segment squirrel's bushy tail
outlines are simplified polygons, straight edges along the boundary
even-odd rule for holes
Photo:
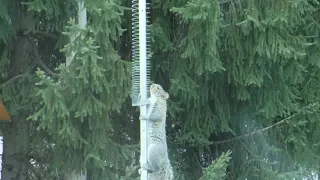
[[[148,175],[148,180],[173,180],[174,175],[171,164],[168,162],[167,161],[166,165],[157,172],[151,173]]]
[[[174,176],[173,169],[170,163],[169,162],[168,167],[166,173],[167,175],[168,173],[168,180],[173,180]]]

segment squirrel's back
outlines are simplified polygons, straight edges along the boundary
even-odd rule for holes
[[[150,96],[151,108],[152,108],[149,117],[150,120],[148,124],[148,137],[151,143],[152,142],[161,142],[166,144],[166,135],[165,128],[166,120],[167,104],[166,100],[169,98],[169,94],[165,91],[163,89],[160,84],[153,84],[150,86],[150,90],[151,98]]]
[[[166,139],[166,133],[165,128],[166,122],[167,102],[166,102],[170,95],[165,91],[163,89],[160,84],[152,84],[150,87],[150,91],[151,97],[148,99],[150,100],[149,109],[147,117],[148,121],[148,163],[153,168],[153,172],[148,174],[148,180],[173,180],[173,171],[168,156],[168,151]]]

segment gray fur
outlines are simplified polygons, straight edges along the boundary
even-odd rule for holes
[[[158,84],[151,84],[150,91],[151,97],[148,99],[147,114],[146,116],[141,118],[143,120],[148,120],[148,135],[147,133],[148,149],[147,164],[143,164],[142,168],[146,169],[151,172],[148,176],[148,180],[173,180],[173,174],[172,167],[169,160],[168,153],[165,128],[166,122],[167,104],[166,100],[169,98],[169,94],[163,90],[163,88]]]

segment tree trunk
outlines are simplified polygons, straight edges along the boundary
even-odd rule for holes
[[[29,148],[28,129],[28,125],[25,119],[20,119],[17,117],[12,117],[12,121],[10,124],[6,124],[6,128],[3,133],[3,148],[4,146],[2,160],[3,164],[2,173],[2,179],[7,180],[24,180],[28,179],[28,159],[26,158]]]
[[[28,123],[26,120],[27,115],[22,111],[24,110],[20,110],[16,112],[15,111],[16,115],[12,116],[11,121],[4,126],[3,131],[3,152],[2,161],[3,165],[2,174],[2,179],[7,180],[24,180],[28,179],[28,161],[27,155],[29,151],[29,138]],[[26,70],[27,71],[33,68],[30,67],[30,61],[31,61],[29,54],[31,46],[29,41],[24,37],[19,37],[12,41],[13,51],[10,60],[9,77],[10,79],[18,76],[22,74],[26,74]],[[14,103],[19,106],[23,106],[21,100],[23,98],[22,95],[17,94],[14,98],[13,96],[11,100],[8,104],[12,104]],[[25,84],[16,84],[15,88],[20,88]]]

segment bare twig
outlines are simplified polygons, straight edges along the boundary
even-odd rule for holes
[[[32,47],[32,50],[36,58],[36,59],[41,66],[46,72],[52,76],[56,76],[57,74],[50,70],[50,68],[43,62],[39,53],[33,41],[28,38],[29,41]]]
[[[301,114],[303,112],[299,112],[297,113],[292,115],[280,121],[269,126],[258,130],[254,130],[253,132],[246,134],[241,135],[233,138],[219,141],[214,141],[213,144],[221,144],[226,143],[237,140],[248,137],[249,136],[251,136],[255,134],[260,134],[274,127],[278,126],[291,119]],[[310,105],[313,106],[317,105],[317,103],[316,103],[314,104]]]
[[[30,67],[28,68],[27,69],[24,73],[17,75],[13,77],[5,82],[1,84],[0,83],[0,88],[2,88],[14,81],[20,78],[22,78],[28,75],[29,72],[35,67],[36,63],[34,63],[36,62],[32,63]]]
[[[37,31],[33,33],[36,34],[37,34],[46,36],[54,39],[57,39],[60,38],[56,35],[48,32],[41,31]]]
[[[23,77],[27,75],[27,73],[23,73],[25,74],[16,75],[18,76],[13,77],[2,84],[0,84],[0,88],[1,88],[9,84],[10,82],[15,80],[21,77]]]
[[[24,31],[23,34],[26,35],[34,34],[35,35],[41,35],[55,39],[56,39],[60,38],[56,35],[48,32],[42,31],[34,31],[28,30],[30,31]]]

